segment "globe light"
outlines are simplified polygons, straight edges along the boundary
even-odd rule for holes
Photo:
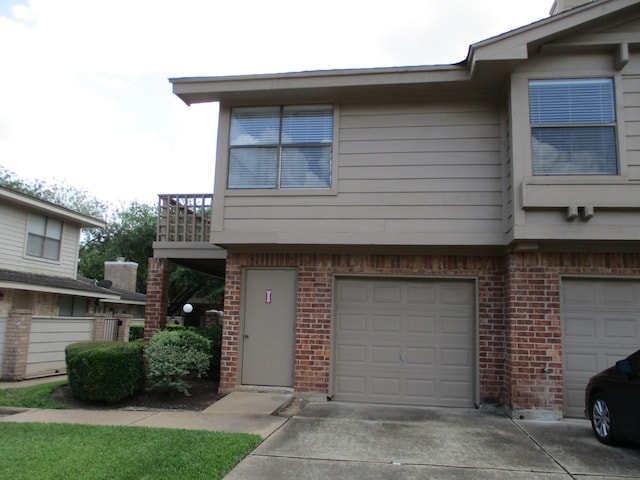
[[[183,306],[183,312],[187,314],[191,313],[193,310],[193,306],[190,304],[188,303]]]

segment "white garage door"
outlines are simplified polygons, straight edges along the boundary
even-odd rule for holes
[[[584,417],[584,390],[589,378],[596,373],[612,365],[618,360],[640,348],[640,281],[600,279],[565,279],[562,283],[562,310],[564,333],[564,381],[565,417]]]
[[[334,360],[334,399],[347,401],[409,405],[469,407],[474,405],[474,283],[469,281],[417,280],[343,278],[336,281]]]

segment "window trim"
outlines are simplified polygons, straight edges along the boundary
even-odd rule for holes
[[[608,70],[587,70],[578,75],[574,72],[563,72],[553,71],[520,73],[512,75],[510,102],[512,128],[511,131],[513,146],[511,153],[513,173],[514,179],[528,183],[535,183],[536,178],[541,182],[557,184],[592,183],[598,181],[605,183],[626,183],[628,179],[628,167],[625,124],[624,119],[624,104],[621,73]],[[618,171],[618,175],[553,175],[545,176],[533,174],[533,165],[532,142],[529,103],[529,80],[559,79],[592,78],[606,78],[611,78],[613,82],[616,122],[616,131]]]
[[[600,177],[604,176],[617,177],[620,171],[620,151],[617,131],[620,117],[617,109],[616,86],[615,79],[610,75],[602,76],[576,76],[559,78],[555,76],[540,78],[528,78],[527,83],[527,99],[529,111],[528,120],[531,144],[531,172],[534,177],[556,177],[591,176]],[[546,173],[535,173],[536,165],[545,171],[545,164],[544,159],[538,159],[543,162],[539,165],[535,162],[533,145],[534,131],[558,131],[562,129],[577,133],[594,128],[604,128],[608,131],[613,128],[612,142],[615,166],[608,162],[603,163],[602,167],[615,167],[615,173],[607,173],[580,171],[576,173],[554,173],[550,171]],[[592,81],[604,81],[611,89],[611,105],[606,105],[611,107],[613,118],[611,122],[593,121],[553,121],[544,121],[540,119],[535,123],[531,117],[532,83],[537,82],[541,83],[545,82],[567,84],[572,81],[576,84]],[[567,164],[566,168],[571,169],[572,165]],[[539,115],[545,115],[543,110]]]
[[[223,191],[225,196],[328,196],[337,195],[338,191],[338,168],[339,162],[338,153],[340,108],[338,103],[319,101],[321,102],[293,102],[273,104],[256,104],[220,105],[218,137],[218,147],[219,159],[224,158],[224,162],[218,162],[216,170],[216,191]],[[324,188],[289,188],[283,189],[279,187],[273,188],[228,188],[228,179],[231,147],[230,134],[233,108],[251,107],[286,106],[305,106],[307,105],[326,105],[332,107],[333,123],[332,140],[331,144],[330,187]],[[214,194],[214,202],[216,197]]]
[[[61,260],[65,226],[65,222],[61,220],[45,214],[36,212],[29,212],[25,229],[25,234],[24,255],[26,258],[38,261],[49,262],[59,264]],[[54,240],[58,240],[58,249],[57,258],[54,259],[45,257],[43,252],[39,255],[33,255],[29,253],[29,240],[32,235],[41,238]],[[30,228],[34,214],[45,219],[45,235],[43,236],[30,232]],[[60,222],[60,238],[58,239],[46,236],[46,226],[50,220],[54,220]]]

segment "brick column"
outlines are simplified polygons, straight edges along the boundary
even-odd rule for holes
[[[118,328],[118,335],[117,339],[121,342],[129,342],[129,330],[132,320],[133,316],[129,314],[122,314],[118,316],[119,323]]]
[[[166,327],[168,303],[169,277],[169,260],[165,258],[150,258],[148,263],[146,300],[145,315],[144,340],[145,345],[149,343],[150,338],[156,333]]]
[[[513,418],[528,419],[555,420],[562,418],[563,404],[562,347],[562,331],[560,317],[560,273],[549,259],[551,255],[540,252],[510,254],[508,258],[506,295],[505,299],[507,318],[506,364],[506,390],[508,407]]]
[[[236,259],[236,255],[229,252],[226,263],[224,310],[224,315],[222,339],[222,348],[220,364],[220,370],[219,391],[224,392],[228,392],[232,390],[239,384],[238,376],[238,340],[240,324],[240,296],[242,285],[242,268]]]
[[[104,341],[104,335],[105,319],[108,315],[104,313],[96,313],[94,317],[94,322],[93,341],[100,342]]]
[[[6,327],[1,377],[2,379],[13,381],[22,380],[26,375],[27,359],[32,319],[32,311],[25,309],[14,309],[9,312]]]

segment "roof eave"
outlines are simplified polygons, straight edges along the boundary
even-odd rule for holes
[[[69,295],[93,298],[109,300],[121,300],[119,295],[100,293],[93,291],[87,291],[79,289],[73,289],[43,285],[33,284],[22,282],[0,281],[0,288],[38,292],[43,293],[51,293],[65,295]]]
[[[355,88],[372,87],[392,87],[401,88],[406,85],[463,81],[469,78],[467,66],[463,64],[456,65],[382,68],[353,70],[334,70],[234,76],[173,78],[169,79],[173,86],[173,92],[187,105],[198,103],[217,102],[258,92],[272,95],[285,92],[296,92],[301,95],[318,95],[328,92],[337,93]]]
[[[574,8],[491,38],[472,44],[469,49],[467,61],[470,67],[470,73],[473,78],[478,70],[478,65],[485,62],[508,62],[515,63],[529,59],[529,52],[536,50],[535,46],[550,41],[575,29],[582,28],[590,22],[601,21],[604,17],[616,14],[625,9],[638,4],[638,0],[609,0],[605,1],[593,1],[582,6]]]
[[[0,187],[0,199],[11,203],[20,205],[34,211],[38,211],[51,216],[55,216],[69,222],[78,224],[83,228],[103,228],[107,225],[103,220],[80,213],[51,203],[26,194],[9,189]]]

